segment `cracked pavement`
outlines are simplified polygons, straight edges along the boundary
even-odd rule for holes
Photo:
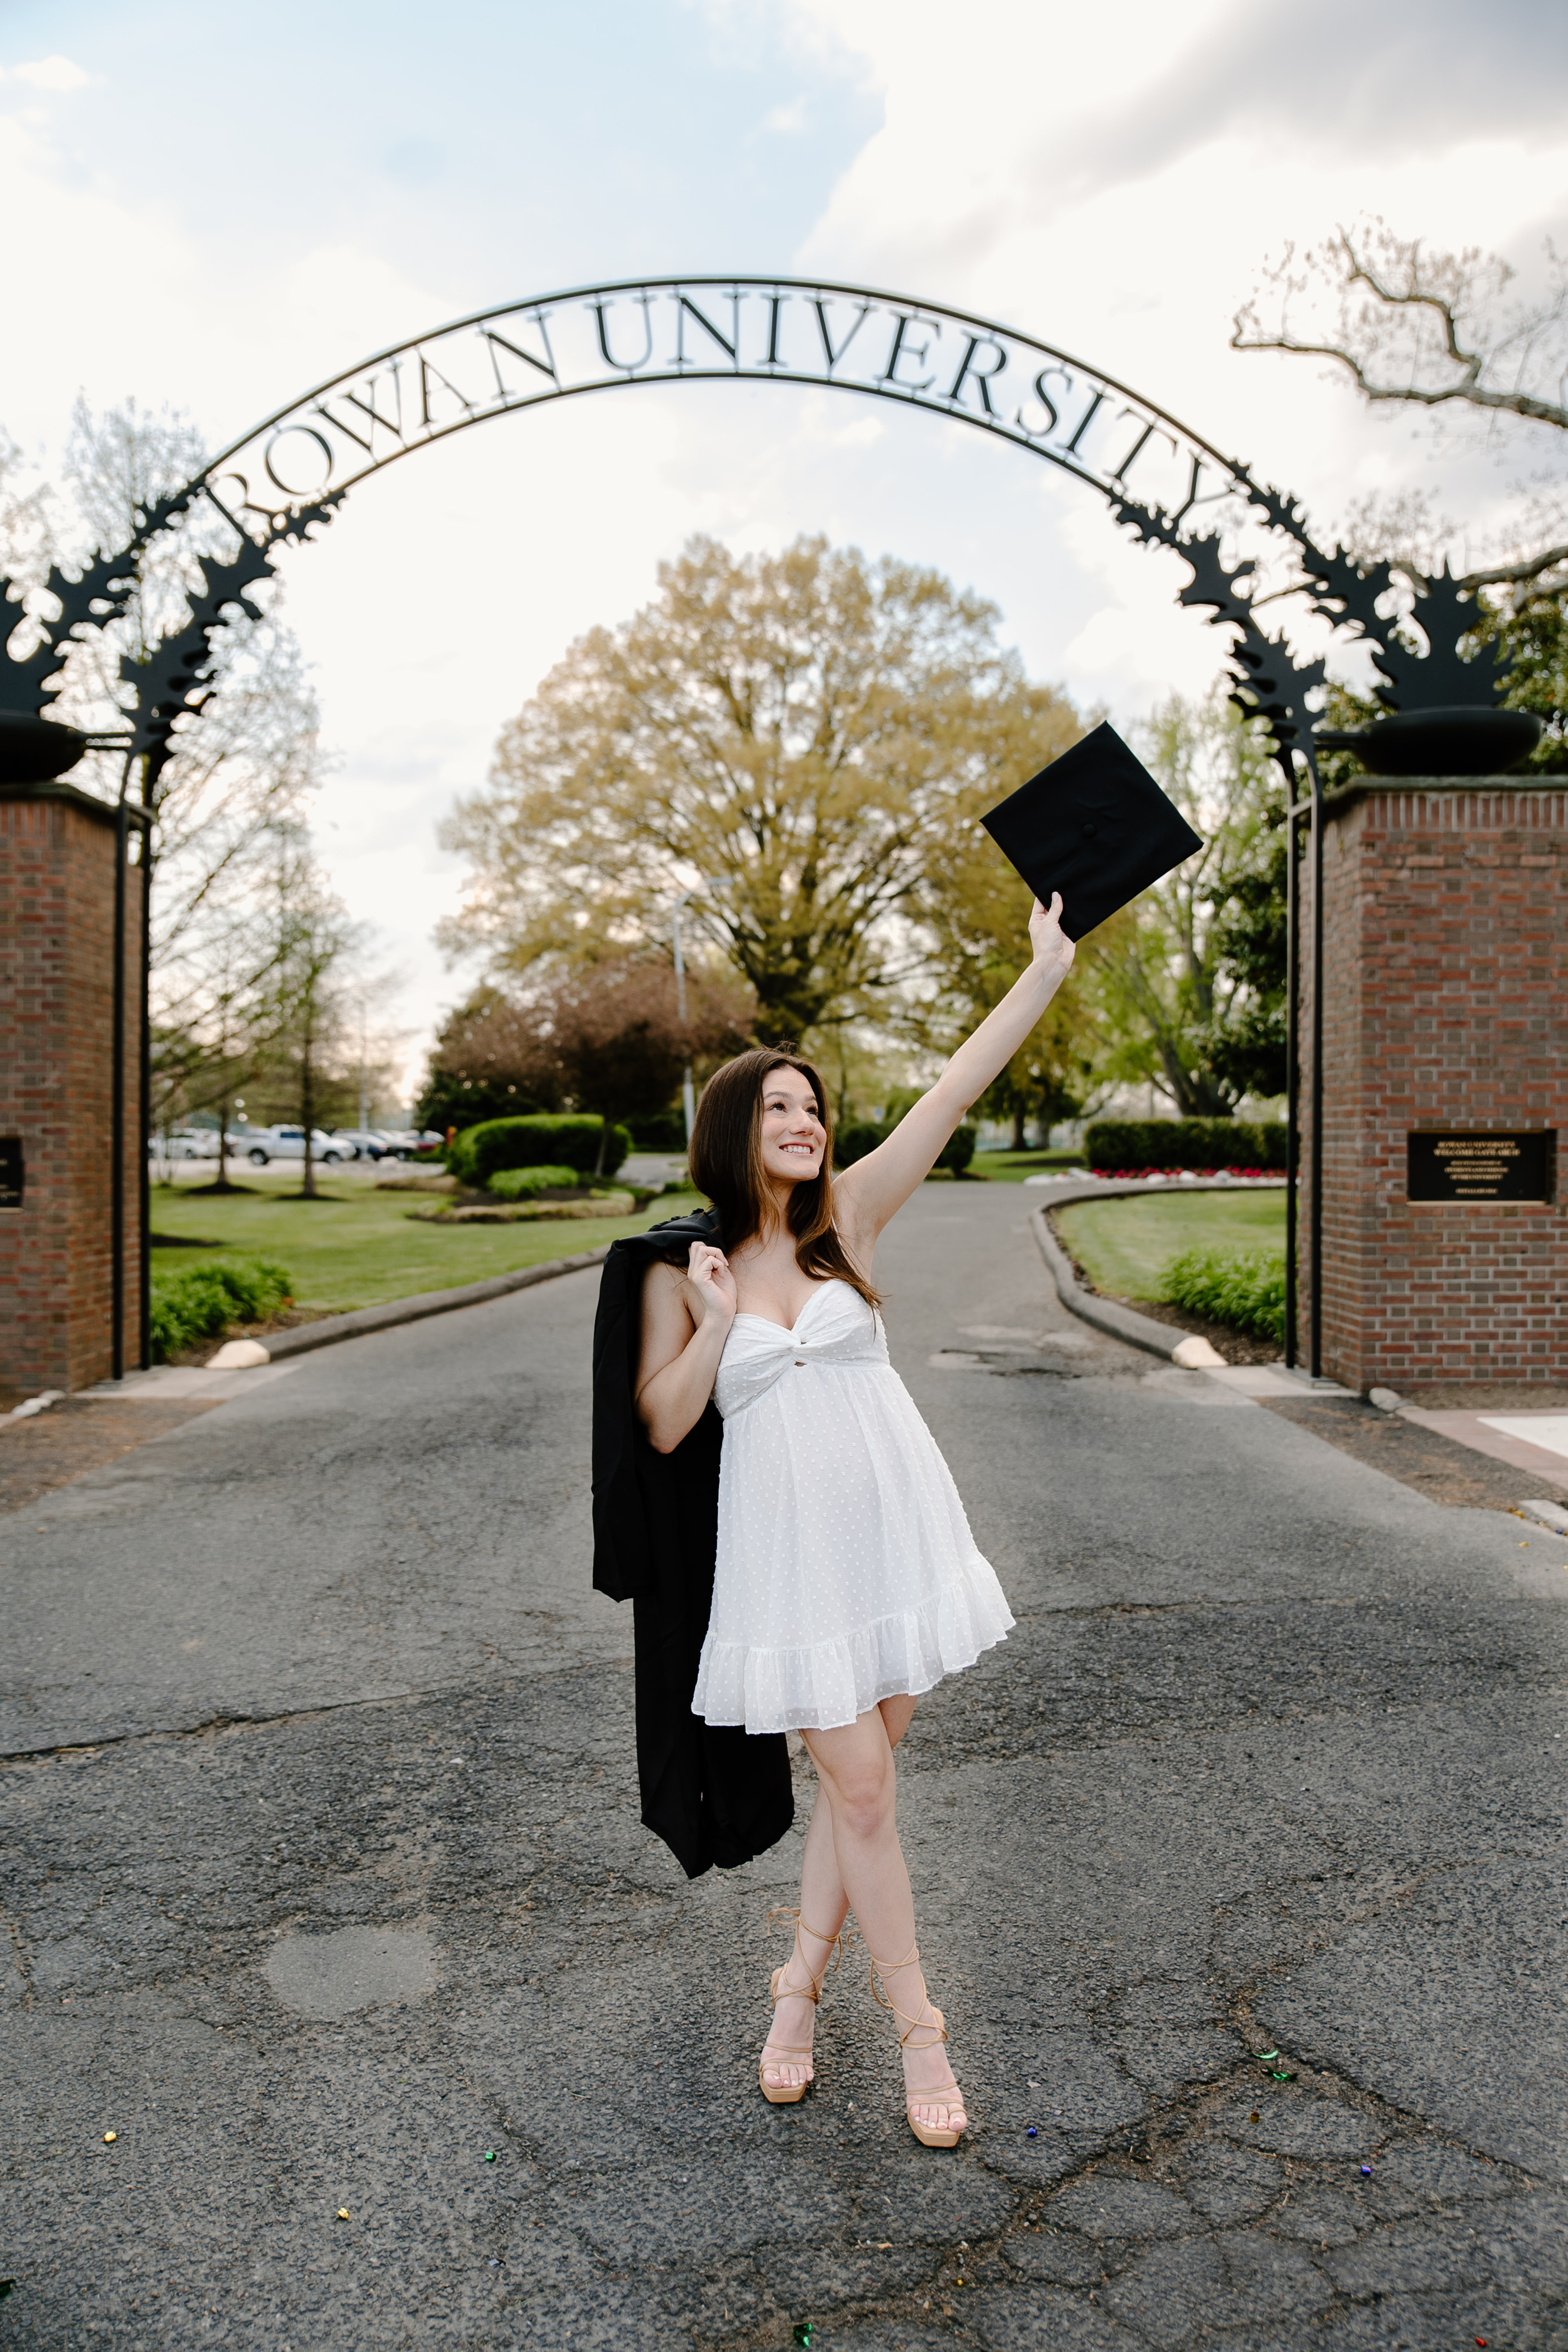
[[[783,2347],[810,2319],[818,2350],[1237,2346],[1568,2348],[1568,2064],[1563,1994],[1568,1545],[1496,1510],[1447,1508],[1202,1375],[1168,1370],[1070,1320],[1056,1304],[1014,1187],[928,1185],[889,1234],[879,1262],[894,1355],[942,1445],[1020,1622],[1006,1643],[922,1702],[901,1754],[901,1812],[929,1970],[977,2126],[955,2156],[919,2149],[903,2122],[896,2044],[853,1953],[823,1998],[817,2087],[797,2109],[767,2107],[753,2073],[799,1843],[691,1885],[637,1822],[628,1617],[588,1591],[586,1398],[594,1273],[305,1358],[1,1521],[7,1633],[0,1684],[5,1820],[0,2013],[5,2050],[3,2346],[510,2347]]]

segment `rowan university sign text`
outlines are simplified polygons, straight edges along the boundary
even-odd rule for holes
[[[236,443],[207,470],[206,482],[229,510],[258,522],[346,488],[406,454],[497,415],[636,383],[725,378],[826,386],[879,397],[963,420],[1061,467],[1109,496],[1128,494],[1177,525],[1239,487],[1240,469],[1171,417],[1085,362],[994,322],[861,289],[779,279],[704,278],[637,282],[548,298],[473,315],[326,382]]]

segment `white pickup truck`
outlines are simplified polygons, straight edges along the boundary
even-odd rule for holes
[[[229,1139],[234,1148],[244,1154],[254,1167],[264,1167],[273,1160],[304,1160],[305,1137],[303,1127],[281,1125],[261,1129],[246,1129]],[[319,1129],[311,1129],[311,1160],[320,1164],[337,1165],[354,1156],[352,1147]]]

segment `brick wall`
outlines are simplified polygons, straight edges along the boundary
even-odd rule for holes
[[[111,1369],[110,1099],[115,828],[110,813],[67,785],[0,796],[0,1135],[22,1137],[26,1168],[25,1206],[0,1213],[0,1385],[31,1392],[46,1387],[74,1390],[108,1376]],[[124,1361],[139,1361],[139,1124],[136,1077],[141,875],[132,868],[127,898],[126,952],[128,1070],[125,1151],[126,1229]]]
[[[1360,1390],[1379,1383],[1412,1393],[1438,1381],[1568,1381],[1568,1205],[1407,1201],[1407,1131],[1558,1129],[1568,1181],[1568,792],[1562,783],[1486,779],[1464,782],[1368,780],[1331,806],[1324,843],[1323,1370]],[[1306,1360],[1310,1125],[1310,871],[1302,868],[1302,1206],[1300,1345]]]

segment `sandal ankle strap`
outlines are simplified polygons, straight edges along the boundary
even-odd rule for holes
[[[788,1997],[808,1999],[815,2006],[819,2002],[822,1990],[829,1973],[836,1972],[841,1963],[846,1935],[844,1928],[831,1937],[805,1923],[798,1906],[775,1906],[766,1915],[770,1925],[775,1920],[789,1920],[795,1929],[791,1960],[798,1951],[806,1973],[809,1987],[794,1986],[787,1982],[788,1960],[777,1973],[773,2001]],[[819,1972],[811,1971],[799,1940],[803,1929],[829,1947]],[[832,1969],[827,1965],[831,1956]]]
[[[886,1978],[921,1960],[917,1942],[899,1963],[884,1963],[868,1953],[871,1998],[904,2023],[905,2029],[899,2036],[900,2049],[909,2045],[912,2034],[919,2030],[928,2032],[932,2039],[915,2045],[918,2050],[929,2049],[949,2041],[943,2014],[931,2002],[928,1989],[923,2005],[933,2011],[930,2019],[904,2011],[886,1990]],[[879,1971],[884,1979],[883,1990],[878,1987]]]

